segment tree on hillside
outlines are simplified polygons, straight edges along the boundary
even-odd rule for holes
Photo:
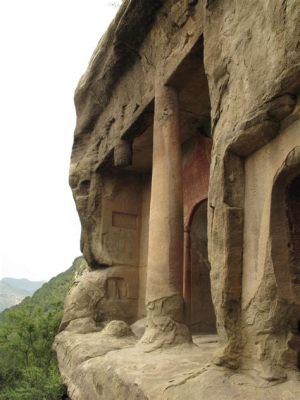
[[[74,262],[71,268],[49,281],[30,298],[26,298],[22,303],[0,314],[0,400],[60,400],[64,398],[65,388],[62,382],[54,355],[51,348],[62,317],[64,298],[73,283],[75,275],[79,274],[87,267],[83,258],[79,257]]]

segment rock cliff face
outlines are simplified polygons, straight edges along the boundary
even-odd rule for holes
[[[226,0],[166,0],[157,1],[125,0],[117,16],[95,51],[87,71],[80,81],[75,96],[77,119],[70,171],[70,181],[82,226],[81,249],[90,267],[66,299],[65,313],[55,345],[60,367],[72,399],[178,399],[184,396],[190,399],[240,399],[244,398],[295,399],[300,395],[300,217],[299,177],[300,173],[300,5],[298,0],[237,2]]]
[[[299,23],[299,3],[291,1],[281,3],[258,1],[239,5],[223,1],[211,3],[207,9],[204,27],[205,45],[205,67],[209,83],[212,108],[212,132],[214,139],[209,197],[209,251],[212,268],[211,275],[214,303],[218,312],[219,338],[221,346],[220,362],[238,364],[248,368],[258,368],[263,376],[269,378],[284,377],[288,374],[287,367],[299,366],[299,347],[292,344],[299,341],[299,304],[298,285],[289,265],[290,230],[285,214],[278,226],[272,228],[272,220],[279,218],[279,213],[285,213],[288,183],[300,172],[297,159],[299,147],[299,89],[300,80]],[[287,192],[279,200],[274,198],[276,185],[282,169],[286,179],[280,190]],[[279,262],[279,257],[284,257],[286,262]],[[282,240],[277,248],[279,234]],[[293,172],[289,164],[295,164]]]

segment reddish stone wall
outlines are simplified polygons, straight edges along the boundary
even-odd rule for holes
[[[191,216],[196,205],[207,198],[209,182],[209,175],[212,141],[209,137],[199,136],[194,144],[193,143],[192,149],[188,150],[184,155],[183,174],[183,188],[184,210],[184,228],[187,229],[190,223]]]

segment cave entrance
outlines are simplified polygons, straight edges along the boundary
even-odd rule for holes
[[[193,333],[216,334],[216,318],[211,294],[210,271],[210,265],[208,259],[208,254],[207,223],[207,200],[205,200],[196,206],[190,220],[189,234],[190,244],[189,248],[190,262],[190,311],[189,316],[191,329]]]
[[[297,177],[293,179],[287,187],[286,193],[287,213],[288,222],[289,230],[289,260],[291,275],[291,279],[293,284],[295,296],[299,299],[300,297],[300,174]]]
[[[300,172],[300,147],[298,146],[290,151],[277,174],[272,191],[270,230],[271,256],[276,282],[277,295],[282,305],[276,311],[274,322],[277,323],[274,327],[275,336],[286,338],[286,343],[283,343],[281,348],[282,354],[281,365],[289,358],[291,366],[300,368]],[[275,340],[279,348],[280,348],[280,340]]]
[[[286,197],[288,228],[288,240],[289,256],[289,260],[291,279],[294,295],[299,302],[300,296],[300,174],[291,181],[287,187],[286,192]],[[297,354],[297,367],[300,368],[300,349],[298,349]],[[300,334],[300,321],[298,320],[296,335],[299,336]]]

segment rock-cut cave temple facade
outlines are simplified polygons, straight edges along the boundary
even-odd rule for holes
[[[71,398],[76,400],[117,399],[206,399],[292,399],[300,398],[300,61],[300,1],[263,0],[243,1],[221,0],[125,0],[110,27],[99,43],[75,93],[77,117],[70,171],[70,182],[82,226],[81,249],[89,267],[73,286],[66,300],[64,315],[55,345],[61,371]],[[245,372],[261,384],[254,397],[246,397],[252,382]],[[219,395],[209,391],[213,381],[220,390]],[[151,369],[157,384],[152,384],[147,366]],[[242,383],[233,385],[239,375]]]

